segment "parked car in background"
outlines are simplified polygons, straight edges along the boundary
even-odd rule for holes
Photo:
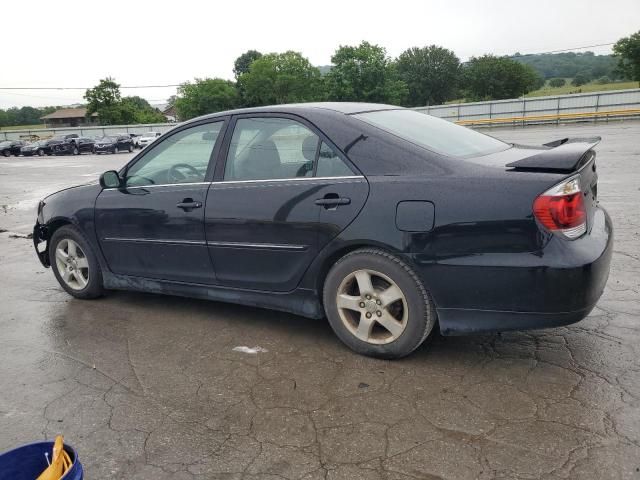
[[[64,139],[59,143],[55,144],[53,147],[54,154],[59,155],[71,154],[72,155],[77,155],[81,153],[92,153],[94,150],[95,141],[91,138],[87,137],[77,137],[79,138]]]
[[[44,150],[46,155],[52,155],[54,152],[54,147],[58,144],[63,143],[64,139],[60,137],[54,137],[44,141]]]
[[[5,141],[0,143],[0,152],[3,156],[8,157],[11,155],[19,156],[21,152],[21,148],[26,144],[20,140],[11,140],[9,141]]]
[[[133,142],[134,146],[134,148],[138,148],[139,147],[138,142],[141,136],[140,134],[136,133],[129,133],[128,135],[130,136]]]
[[[161,136],[161,132],[149,132],[140,136],[138,140],[138,144],[139,148],[143,148],[145,147],[154,141],[159,137]]]
[[[117,153],[123,151],[133,152],[133,141],[129,135],[120,135],[116,136],[105,136],[96,141],[94,148],[95,153]]]
[[[43,156],[46,154],[51,154],[51,147],[47,145],[47,141],[39,140],[26,145],[21,148],[21,154],[25,156],[32,156],[34,155]]]

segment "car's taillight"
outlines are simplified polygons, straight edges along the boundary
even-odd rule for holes
[[[536,198],[533,207],[535,217],[547,229],[555,233],[559,233],[570,239],[575,239],[586,233],[586,212],[583,192],[580,187],[580,179],[579,174],[553,187]]]

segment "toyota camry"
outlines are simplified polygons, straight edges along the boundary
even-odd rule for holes
[[[106,171],[96,183],[62,190],[40,201],[33,239],[40,261],[51,268],[62,288],[75,298],[92,299],[113,288],[193,297],[269,308],[316,318],[326,317],[339,339],[358,353],[392,359],[412,353],[436,327],[445,335],[553,327],[577,322],[589,314],[601,295],[608,277],[613,237],[611,219],[598,203],[595,147],[600,138],[564,138],[539,146],[515,145],[412,110],[379,104],[319,103],[254,108],[212,114],[183,123],[159,138],[118,171]]]

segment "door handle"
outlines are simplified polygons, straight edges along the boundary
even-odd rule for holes
[[[323,206],[328,209],[333,207],[334,208],[340,205],[347,205],[351,203],[351,199],[346,197],[329,196],[325,196],[325,198],[318,199],[314,200],[316,205]]]
[[[188,212],[194,209],[202,207],[202,203],[194,200],[190,198],[187,198],[180,202],[176,205],[176,207],[185,211],[186,212]]]

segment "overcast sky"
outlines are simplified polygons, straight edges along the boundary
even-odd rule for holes
[[[130,1],[5,0],[2,4],[3,27],[0,33],[3,63],[0,75],[0,87],[85,87],[95,85],[101,78],[112,76],[122,85],[176,84],[198,77],[219,77],[232,79],[233,60],[249,48],[265,52],[300,51],[315,65],[327,65],[338,45],[354,45],[364,40],[384,46],[390,56],[396,56],[408,47],[435,44],[451,49],[463,60],[487,53],[502,54],[533,53],[613,42],[640,29],[640,0],[547,0],[521,1],[511,0],[361,1],[339,0],[308,1],[246,0],[219,2],[210,0],[150,1]],[[60,105],[82,102],[83,91],[0,91],[0,107]],[[139,94],[154,104],[164,102],[176,88],[123,90],[124,95]],[[611,53],[610,46],[590,49],[599,54]]]

